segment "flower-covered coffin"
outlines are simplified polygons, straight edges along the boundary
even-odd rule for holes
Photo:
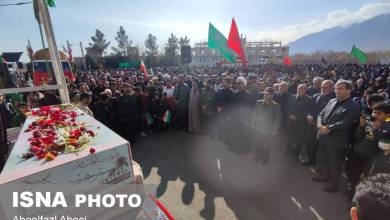
[[[0,184],[15,181],[21,181],[27,183],[59,183],[63,184],[70,183],[82,184],[85,183],[90,184],[113,183],[124,181],[133,182],[134,175],[131,154],[130,143],[90,116],[71,106],[51,106],[33,110],[31,116],[28,117],[22,129],[0,176]]]

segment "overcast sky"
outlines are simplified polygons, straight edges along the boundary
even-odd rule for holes
[[[191,39],[191,44],[207,39],[208,23],[212,22],[227,38],[232,17],[236,19],[239,31],[245,35],[251,40],[281,40],[284,45],[307,34],[338,26],[346,26],[356,22],[360,22],[383,13],[390,13],[390,0],[384,0],[271,0],[186,0],[153,0],[56,0],[57,7],[50,10],[57,43],[60,48],[69,40],[73,45],[74,56],[80,55],[79,41],[83,42],[84,46],[88,46],[91,37],[97,28],[104,32],[107,40],[112,42],[110,46],[117,46],[114,38],[120,25],[124,27],[131,40],[137,45],[144,47],[144,41],[149,33],[156,35],[160,47],[162,48],[171,32],[180,37],[186,35]],[[0,40],[0,52],[19,51],[26,51],[27,39],[30,39],[34,51],[42,48],[38,27],[33,14],[32,4],[31,5],[0,7],[0,19],[1,23]],[[0,4],[15,3],[29,0],[0,0]],[[26,61],[25,52],[22,60]]]

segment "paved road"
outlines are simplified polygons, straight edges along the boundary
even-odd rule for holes
[[[237,154],[228,150],[224,144],[209,136],[203,135],[191,135],[181,131],[171,130],[166,133],[149,135],[143,138],[134,146],[133,157],[142,167],[146,183],[158,185],[157,194],[161,202],[169,209],[176,219],[221,219],[228,220],[232,219],[265,220],[348,220],[347,208],[348,204],[343,200],[342,193],[327,194],[321,190],[325,185],[311,181],[313,170],[300,164],[294,159],[283,154],[281,149],[271,149],[271,164],[265,165],[253,161],[254,153],[244,154]]]

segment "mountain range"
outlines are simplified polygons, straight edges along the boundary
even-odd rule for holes
[[[382,14],[368,20],[358,23],[353,24],[347,27],[337,27],[324,30],[320,32],[310,34],[288,44],[290,48],[290,54],[303,53],[310,53],[318,51],[331,51],[343,52],[341,51],[349,52],[354,44],[365,52],[370,52],[390,50],[390,14]]]

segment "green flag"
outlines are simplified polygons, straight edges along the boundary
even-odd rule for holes
[[[208,41],[208,47],[217,51],[222,54],[225,59],[232,63],[234,63],[236,59],[236,55],[229,47],[228,49],[227,40],[222,33],[220,33],[210,22],[209,26]]]
[[[56,7],[55,0],[47,0],[47,5],[50,7]]]
[[[366,64],[368,59],[366,54],[361,50],[354,45],[353,46],[351,52],[351,56],[359,60],[361,64]]]

